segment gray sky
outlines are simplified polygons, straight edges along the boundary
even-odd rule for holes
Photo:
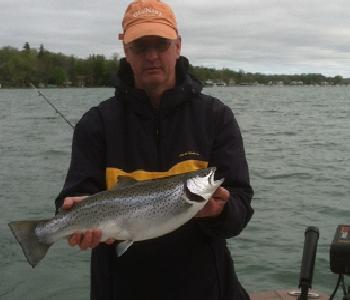
[[[350,0],[200,0],[168,0],[177,16],[179,30],[183,40],[182,54],[188,57],[193,65],[221,68],[267,73],[321,73],[328,76],[340,75],[344,77],[350,77]],[[80,57],[86,57],[90,54],[103,54],[109,58],[116,52],[123,57],[121,44],[117,37],[121,30],[121,19],[129,1],[117,0],[0,0],[0,47],[8,45],[21,48],[27,40],[33,48],[43,43],[46,49]]]

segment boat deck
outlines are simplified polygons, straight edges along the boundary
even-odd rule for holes
[[[299,296],[289,294],[289,292],[294,292],[297,290],[290,289],[288,290],[275,290],[271,291],[254,293],[250,294],[250,296],[251,300],[297,300]],[[313,291],[311,292],[313,293],[309,294],[309,299],[329,300],[329,296],[325,294],[320,293],[317,291]]]

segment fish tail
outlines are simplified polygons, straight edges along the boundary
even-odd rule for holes
[[[36,227],[40,223],[48,221],[46,220],[34,220],[32,221],[15,221],[8,224],[14,236],[20,245],[25,256],[29,264],[34,268],[45,256],[49,248],[53,244],[45,244],[39,241],[38,237],[35,232]]]

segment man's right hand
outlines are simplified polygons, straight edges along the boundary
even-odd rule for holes
[[[101,240],[102,233],[100,229],[93,229],[85,232],[84,233],[78,232],[73,233],[69,238],[68,236],[68,244],[73,247],[74,246],[78,245],[79,246],[81,250],[86,250],[90,248],[94,248],[100,244]],[[66,210],[70,209],[76,204],[82,201],[84,201],[82,200],[88,196],[80,196],[78,197],[66,197],[62,206],[62,208]],[[108,240],[104,242],[109,245],[111,245],[114,243],[114,239],[108,239]]]

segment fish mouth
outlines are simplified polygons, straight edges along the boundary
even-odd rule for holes
[[[215,183],[215,182],[214,178],[216,169],[215,167],[211,169],[209,175],[208,180],[208,184],[210,185],[214,185]]]
[[[211,166],[210,168],[200,170],[195,176],[186,180],[185,187],[186,194],[190,202],[206,202],[213,194],[218,187],[223,183],[224,179],[216,180],[214,179],[216,168]]]
[[[211,167],[207,169],[208,171],[208,172],[205,177],[207,177],[208,182],[209,186],[219,186],[221,185],[223,181],[221,180],[215,180],[215,177],[216,167]]]
[[[224,178],[216,180],[215,181],[215,177],[216,167],[212,167],[210,168],[209,169],[209,174],[207,175],[208,177],[208,182],[209,186],[215,187],[218,188],[224,182]]]

